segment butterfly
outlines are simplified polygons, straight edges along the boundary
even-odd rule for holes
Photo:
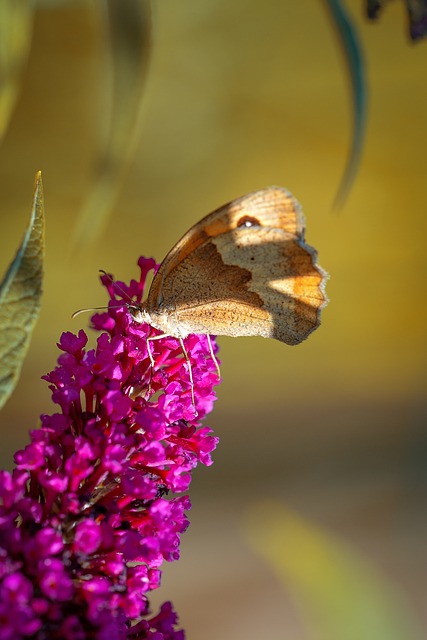
[[[289,191],[280,187],[268,187],[234,200],[212,212],[197,223],[177,242],[164,259],[153,279],[147,298],[142,304],[129,307],[135,321],[149,324],[162,334],[149,339],[156,339],[168,336],[177,338],[189,365],[183,341],[190,334],[198,334],[226,336],[259,336],[273,338],[290,345],[295,345],[306,339],[320,324],[320,313],[328,301],[325,293],[326,273],[317,263],[317,252],[304,241],[305,226],[303,213],[299,204]],[[211,354],[219,371],[211,348]]]

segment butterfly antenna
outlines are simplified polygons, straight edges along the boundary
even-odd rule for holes
[[[102,307],[89,308],[85,308],[78,310],[73,313],[71,317],[74,319],[77,316],[83,313],[101,310],[107,310],[108,308],[108,306],[100,306]]]
[[[109,274],[104,270],[100,269],[99,272],[106,276],[110,281],[113,286],[122,296],[128,300],[131,305],[135,304],[134,303],[132,299],[127,292],[114,281],[110,274]]]

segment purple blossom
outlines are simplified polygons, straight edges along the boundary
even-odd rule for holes
[[[212,409],[215,398],[213,387],[218,381],[206,336],[190,336],[184,341],[193,373],[193,389],[190,383],[187,366],[177,340],[165,337],[150,344],[155,365],[152,369],[146,342],[153,329],[147,325],[135,323],[128,310],[129,301],[140,303],[147,274],[156,267],[154,260],[139,258],[140,278],[127,285],[104,275],[101,279],[111,298],[108,312],[93,315],[92,327],[100,332],[95,349],[87,349],[88,339],[84,331],[63,334],[58,344],[61,351],[56,368],[45,376],[60,412],[41,416],[41,428],[30,432],[30,443],[15,455],[14,472],[0,471],[0,639],[120,640],[124,639],[183,640],[184,632],[177,629],[177,617],[170,603],[163,604],[158,615],[151,615],[148,594],[160,586],[162,562],[179,559],[180,536],[189,525],[186,512],[191,506],[189,498],[181,493],[188,489],[193,469],[199,464],[212,465],[211,453],[218,442],[209,428],[200,426],[201,421]]]

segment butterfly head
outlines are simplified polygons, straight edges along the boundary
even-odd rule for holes
[[[128,308],[130,314],[135,322],[143,324],[152,324],[152,320],[151,316],[148,312],[143,304],[139,304],[129,303]]]

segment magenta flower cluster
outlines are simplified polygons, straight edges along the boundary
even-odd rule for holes
[[[152,368],[147,351],[147,337],[157,332],[147,325],[133,322],[128,301],[141,301],[146,277],[156,266],[154,260],[139,259],[140,280],[115,284],[107,275],[101,278],[111,297],[108,312],[93,315],[93,327],[101,332],[94,349],[87,349],[88,338],[84,332],[63,334],[58,345],[62,352],[56,368],[44,377],[49,382],[53,400],[60,408],[60,412],[41,416],[41,428],[32,431],[30,444],[16,455],[14,472],[0,471],[0,639],[5,640],[33,639],[38,640],[115,640],[122,639],[183,640],[185,633],[177,628],[177,617],[169,601],[154,616],[150,611],[148,593],[159,587],[162,562],[178,559],[180,537],[189,524],[185,513],[191,506],[186,494],[193,470],[199,462],[211,465],[211,453],[218,441],[207,427],[200,427],[200,421],[212,409],[217,376],[206,336],[189,336],[185,342],[192,370],[194,401],[186,362],[176,339],[166,338],[149,342],[156,366]]]

